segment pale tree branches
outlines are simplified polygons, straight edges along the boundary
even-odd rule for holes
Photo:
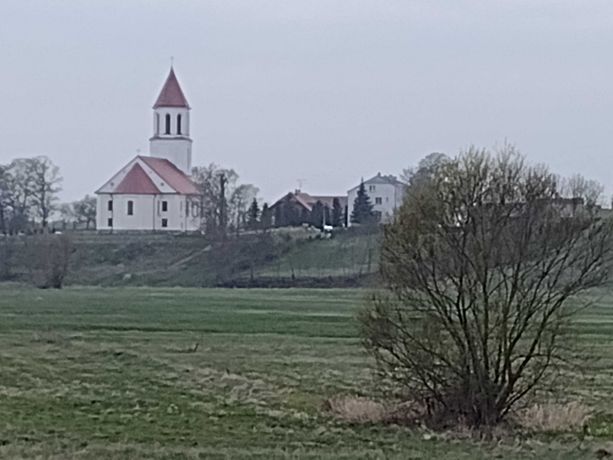
[[[31,158],[16,159],[7,165],[0,165],[0,233],[6,234],[22,232],[28,230],[32,223],[36,222],[46,230],[51,214],[57,209],[58,199],[58,194],[61,189],[60,185],[62,181],[58,167],[53,164],[49,158],[42,156]]]
[[[214,164],[207,166],[193,168],[192,177],[198,186],[202,194],[202,204],[201,215],[203,216],[205,233],[212,237],[225,237],[229,232],[233,231],[237,233],[246,226],[249,207],[259,191],[257,187],[250,184],[239,184],[239,176],[234,170],[220,167]]]

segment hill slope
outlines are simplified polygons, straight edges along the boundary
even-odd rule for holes
[[[376,271],[378,256],[378,235],[346,231],[337,233],[328,239],[323,239],[319,233],[304,229],[294,229],[271,232],[244,234],[221,243],[211,243],[201,236],[191,235],[131,234],[97,234],[92,232],[68,233],[72,247],[66,284],[79,285],[108,285],[217,286],[347,286],[359,284]],[[29,237],[17,237],[0,241],[0,246],[9,244],[12,249],[8,264],[11,279],[27,281],[29,273],[21,248],[27,246]]]

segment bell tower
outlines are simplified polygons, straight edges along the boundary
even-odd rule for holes
[[[170,161],[187,175],[191,175],[192,159],[192,140],[190,136],[190,107],[179,84],[172,66],[170,72],[158,97],[153,107],[153,135],[150,139],[150,155],[154,157],[163,158]]]

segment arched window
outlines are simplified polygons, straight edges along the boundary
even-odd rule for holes
[[[181,120],[182,122],[181,114],[178,114],[177,117],[177,134],[181,135],[182,133]]]
[[[170,114],[166,114],[165,117],[165,134],[171,134],[171,118]]]
[[[156,120],[155,134],[158,135],[159,135],[160,131],[160,117],[159,113],[154,114],[156,115],[155,122]]]

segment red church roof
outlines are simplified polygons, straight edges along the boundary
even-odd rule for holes
[[[114,193],[123,194],[155,194],[160,193],[160,191],[139,164],[135,163],[130,170],[119,184],[114,191]]]
[[[172,67],[171,66],[170,72],[164,85],[153,107],[155,109],[161,107],[177,107],[190,108],[186,98],[182,90]]]
[[[144,156],[139,156],[139,159],[145,163],[171,187],[179,194],[189,194],[194,195],[201,194],[197,187],[191,179],[171,162],[167,159]]]

